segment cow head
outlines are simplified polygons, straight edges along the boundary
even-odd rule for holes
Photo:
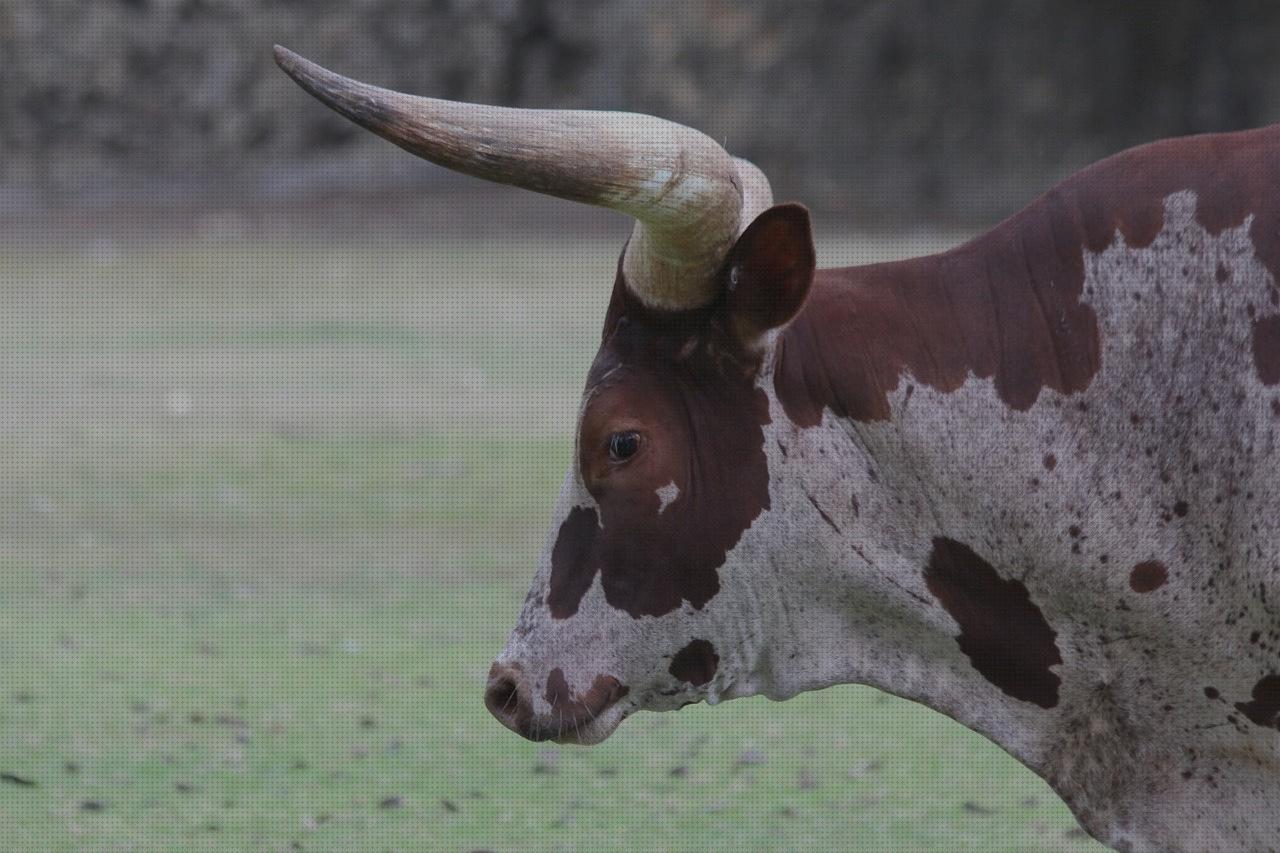
[[[663,709],[745,691],[737,679],[755,664],[747,647],[768,563],[738,547],[743,535],[771,505],[764,433],[771,411],[758,375],[772,356],[775,334],[803,305],[815,268],[808,213],[798,205],[771,206],[768,182],[756,169],[696,131],[642,115],[501,109],[412,97],[357,83],[277,48],[279,65],[319,100],[408,150],[458,171],[629,212],[638,222],[619,263],[601,345],[588,377],[579,412],[574,457],[532,588],[507,647],[492,666],[485,703],[502,723],[525,737],[590,743],[605,739],[632,709]]]
[[[805,298],[814,267],[807,212],[795,205],[781,205],[764,211],[737,241],[719,277],[720,298],[704,309],[678,313],[653,312],[632,296],[620,271],[598,354],[589,373],[578,420],[574,456],[539,570],[509,645],[492,668],[486,703],[502,723],[528,737],[594,742],[607,736],[631,709],[671,709],[705,696],[720,697],[746,665],[742,626],[755,617],[756,572],[765,567],[734,553],[740,537],[771,504],[763,431],[770,418],[768,399],[756,380],[772,331],[791,317]]]

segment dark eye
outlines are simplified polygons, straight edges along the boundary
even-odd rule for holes
[[[620,462],[629,459],[638,451],[640,444],[640,437],[638,433],[633,431],[612,433],[609,439],[609,453],[611,460]]]

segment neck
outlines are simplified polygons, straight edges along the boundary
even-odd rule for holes
[[[956,471],[902,411],[936,394],[906,385],[887,394],[890,407],[899,415],[864,423],[825,413],[815,426],[801,426],[784,414],[782,401],[772,398],[775,416],[769,441],[773,512],[789,521],[769,536],[777,543],[780,564],[791,562],[785,555],[804,554],[804,573],[782,577],[771,595],[777,620],[772,636],[787,639],[773,643],[761,664],[763,688],[776,699],[844,683],[866,684],[928,706],[991,738],[1028,765],[1040,768],[1054,745],[1051,733],[1060,720],[1058,687],[1062,670],[1055,632],[1019,579],[1031,565],[994,566],[977,516],[974,491],[946,487]],[[952,433],[940,446],[963,445],[968,438]]]
[[[869,280],[827,278],[819,283],[819,302],[781,337],[770,374],[763,378],[774,412],[769,452],[774,511],[789,520],[786,534],[773,534],[784,553],[806,555],[803,578],[790,577],[775,590],[783,620],[775,635],[787,637],[762,664],[767,691],[779,698],[843,683],[863,683],[928,706],[985,735],[1054,785],[1094,833],[1105,838],[1115,818],[1110,805],[1071,786],[1075,777],[1060,766],[1064,755],[1082,755],[1078,738],[1109,745],[1113,756],[1132,756],[1126,711],[1116,712],[1105,690],[1086,698],[1063,689],[1063,683],[1097,685],[1097,674],[1070,670],[1094,664],[1061,652],[1076,639],[1064,614],[1074,611],[1066,561],[1036,558],[1029,529],[1045,521],[1026,507],[1024,467],[1005,467],[1000,422],[1008,408],[994,384],[953,378],[940,353],[883,314],[900,294],[882,292]],[[854,365],[844,377],[831,378],[832,364]],[[1035,457],[1032,476],[1045,473],[1041,454]],[[848,331],[837,334],[823,328],[841,322]],[[899,368],[894,362],[931,368]]]
[[[1180,351],[1190,339],[1138,338],[1156,357],[1138,363],[1126,349],[1151,315],[1131,294],[1164,283],[1169,328],[1202,328],[1196,297],[1168,290],[1214,279],[1219,257],[1236,259],[1236,281],[1268,283],[1247,242],[1247,226],[1207,236],[1185,194],[1166,199],[1164,232],[1147,247],[1131,248],[1120,240],[1098,253],[1028,250],[1035,229],[1022,222],[1017,241],[998,228],[976,243],[930,259],[819,273],[808,307],[780,336],[762,381],[774,414],[767,438],[777,564],[798,569],[778,584],[783,641],[761,666],[766,687],[781,696],[840,683],[865,683],[928,705],[990,738],[1051,783],[1096,837],[1138,849],[1202,849],[1250,845],[1280,827],[1259,799],[1280,772],[1270,720],[1257,712],[1270,689],[1247,638],[1275,631],[1280,624],[1249,602],[1266,568],[1237,569],[1249,581],[1213,588],[1216,571],[1258,562],[1202,531],[1239,530],[1247,507],[1211,502],[1211,495],[1236,494],[1226,457],[1195,437],[1253,430],[1253,409],[1211,406],[1207,376],[1174,372],[1180,358],[1211,363],[1214,356]],[[1242,285],[1230,294],[1240,316],[1267,297]],[[1173,414],[1149,386],[1173,388],[1187,404]],[[1234,327],[1204,334],[1205,347],[1236,338]],[[1215,608],[1193,606],[1204,589],[1215,589]],[[1152,365],[1170,365],[1170,376],[1151,376]],[[1271,422],[1266,399],[1256,417]],[[1233,614],[1226,634],[1217,616]]]

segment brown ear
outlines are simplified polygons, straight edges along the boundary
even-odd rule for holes
[[[788,203],[768,208],[746,228],[730,252],[724,269],[727,312],[731,327],[745,345],[754,345],[761,336],[791,320],[804,304],[812,281],[816,262],[808,211],[803,205]]]

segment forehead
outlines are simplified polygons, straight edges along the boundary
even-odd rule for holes
[[[700,388],[713,389],[727,380],[732,383],[746,377],[754,377],[760,363],[759,356],[745,354],[726,331],[723,306],[718,302],[693,311],[668,312],[649,309],[629,294],[619,271],[602,333],[602,342],[586,379],[587,403],[600,392],[610,389],[649,395],[655,398],[671,397]]]
[[[744,406],[754,384],[755,368],[738,360],[735,353],[717,345],[716,329],[693,330],[682,324],[655,324],[623,318],[602,345],[588,375],[580,417],[580,430],[585,434],[622,428],[630,423],[658,426],[681,433],[709,426],[708,421],[730,418]]]
[[[592,403],[619,393],[661,397],[671,394],[674,376],[679,372],[681,343],[671,331],[635,322],[624,316],[602,343],[589,371],[586,382],[586,395],[588,409]],[[689,347],[697,347],[696,338],[690,334],[686,339]]]

